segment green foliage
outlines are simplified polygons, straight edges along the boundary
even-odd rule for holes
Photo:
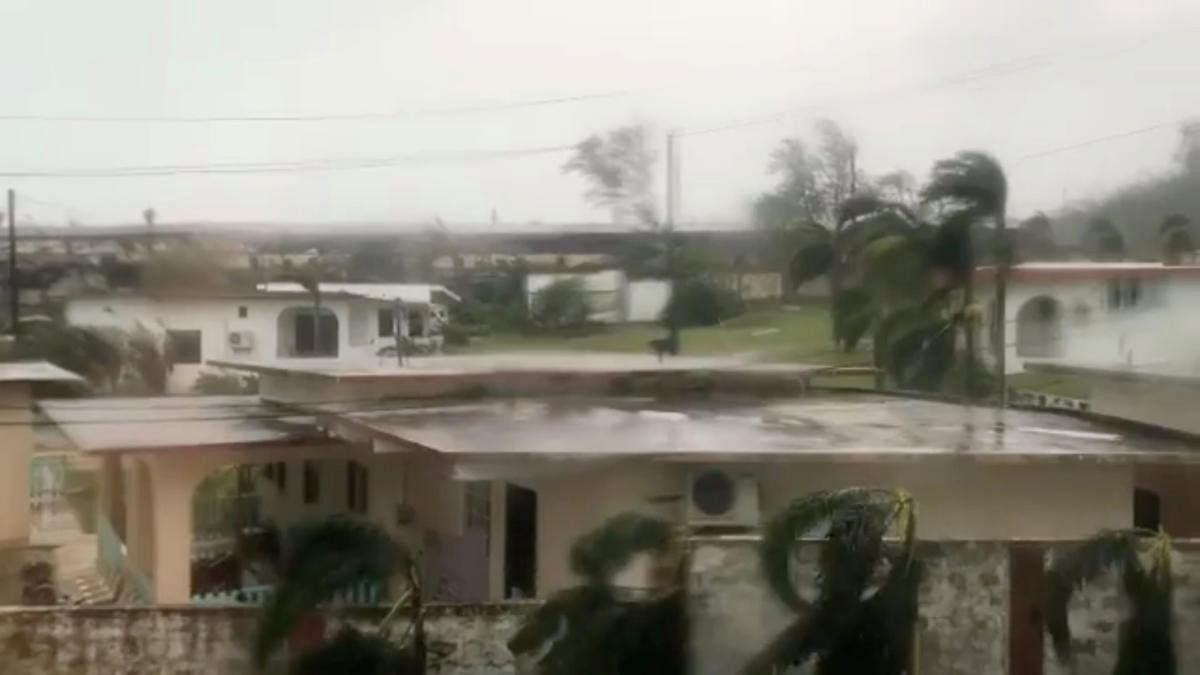
[[[843,290],[834,301],[833,311],[838,332],[837,337],[839,343],[845,351],[852,351],[870,328],[873,320],[872,303],[870,294],[864,288],[849,288]]]
[[[185,293],[200,290],[219,290],[234,287],[233,278],[227,266],[227,254],[215,248],[196,244],[188,244],[155,251],[146,258],[141,275],[142,287],[154,292],[174,292]]]
[[[220,372],[201,372],[192,387],[192,392],[199,394],[212,395],[246,395],[257,394],[259,390],[259,380],[257,376]]]
[[[410,651],[399,648],[385,637],[377,635],[366,635],[350,627],[344,627],[332,640],[304,653],[292,663],[289,672],[293,675],[416,675],[423,672],[421,665]]]
[[[374,241],[361,244],[351,253],[347,262],[346,279],[352,282],[375,282],[398,281],[405,279],[405,269],[404,260],[385,242]],[[426,282],[432,277],[426,277]]]
[[[863,488],[848,488],[813,493],[794,501],[767,521],[759,554],[767,582],[779,599],[800,616],[741,671],[747,675],[772,672],[801,663],[816,654],[818,674],[852,673],[897,674],[910,672],[912,634],[917,620],[916,596],[920,573],[914,556],[916,517],[912,500],[905,492]],[[802,598],[792,579],[791,564],[797,540],[825,528],[825,536],[820,556],[817,594],[811,601]],[[883,539],[891,528],[899,529],[900,542],[892,546]]]
[[[686,671],[686,610],[681,568],[674,569],[674,578],[657,593],[645,599],[624,599],[611,585],[611,577],[639,552],[666,554],[679,543],[674,540],[670,523],[635,514],[622,514],[577,541],[571,552],[572,569],[586,580],[584,584],[555,594],[527,618],[507,646],[514,655],[535,660],[537,672],[549,675],[683,675]]]
[[[393,541],[386,531],[372,522],[344,516],[306,521],[292,527],[284,537],[277,566],[278,581],[271,597],[260,615],[252,652],[253,662],[260,669],[288,637],[301,618],[327,601],[338,591],[365,580],[384,584],[394,576],[411,568],[412,562],[407,551]]]
[[[1056,656],[1064,663],[1070,663],[1073,658],[1068,612],[1069,602],[1073,594],[1108,570],[1115,570],[1120,574],[1123,591],[1131,606],[1131,611],[1122,622],[1120,629],[1117,662],[1113,671],[1114,675],[1174,675],[1176,667],[1172,620],[1173,588],[1171,573],[1171,544],[1166,535],[1142,530],[1119,530],[1102,532],[1054,559],[1047,573],[1046,629],[1050,635]],[[1139,543],[1149,541],[1148,564],[1143,563]]]
[[[669,325],[673,321],[675,326],[714,326],[725,320],[741,315],[745,312],[745,304],[733,291],[704,278],[690,278],[676,282],[673,292],[663,313],[663,322]]]
[[[1083,248],[1097,260],[1118,260],[1124,257],[1126,248],[1124,238],[1111,219],[1104,217],[1096,217],[1089,222],[1083,238]]]
[[[45,324],[40,323],[27,326],[15,346],[12,355],[12,359],[44,359],[84,377],[94,388],[104,391],[112,391],[117,386],[125,366],[124,336],[120,332],[92,327],[79,327],[61,323]]]
[[[961,151],[952,158],[938,161],[933,168],[929,181],[922,191],[922,199],[926,202],[945,202],[955,210],[962,210],[975,217],[995,217],[1004,213],[1007,197],[1007,180],[999,162],[989,155],[978,151]]]
[[[792,288],[828,273],[833,264],[834,254],[832,238],[828,231],[819,226],[811,225],[798,229],[797,236],[799,246],[789,265],[788,272],[788,281]]]
[[[140,327],[127,339],[128,358],[142,385],[152,393],[159,394],[167,393],[167,381],[170,365],[165,354],[167,346],[160,343],[157,337],[144,328]]]
[[[602,135],[592,135],[575,145],[573,154],[562,167],[563,172],[580,174],[589,185],[585,195],[592,204],[611,210],[615,222],[630,220],[654,222],[652,190],[653,168],[657,158],[649,146],[649,128],[635,124],[615,128]]]
[[[557,280],[536,293],[533,301],[532,316],[533,324],[545,330],[557,330],[577,328],[588,323],[590,310],[582,282],[578,277]]]

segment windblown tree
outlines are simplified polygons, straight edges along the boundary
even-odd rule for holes
[[[1055,256],[1057,252],[1051,221],[1045,213],[1039,211],[1032,216],[1020,222],[1017,229],[1017,237],[1016,252],[1021,260],[1046,260]]]
[[[796,500],[771,518],[766,526],[759,551],[766,581],[779,600],[797,614],[797,618],[741,669],[741,675],[769,675],[815,658],[818,675],[857,673],[876,675],[898,675],[911,672],[913,636],[917,626],[920,567],[915,555],[916,521],[914,502],[906,492],[863,488],[850,488],[812,493]],[[818,562],[816,596],[806,600],[795,584],[792,567],[799,539],[824,533]],[[888,540],[889,533],[895,533],[897,541]]]
[[[582,579],[581,585],[556,593],[528,617],[507,645],[519,662],[527,664],[543,675],[683,675],[686,671],[686,618],[682,542],[671,523],[631,513],[614,517],[599,528],[575,541],[570,554],[571,570]],[[613,586],[613,579],[637,554],[650,554],[658,561],[656,585],[643,597],[632,596]]]
[[[841,232],[845,223],[838,215],[839,205],[856,192],[859,177],[856,165],[857,146],[854,140],[832,121],[823,119],[816,125],[819,138],[816,152],[811,152],[803,140],[792,138],[783,140],[770,157],[768,171],[781,177],[775,191],[761,195],[752,207],[755,225],[763,235],[766,257],[777,264],[792,287],[822,276],[829,276],[831,301],[834,307],[849,301],[842,297],[845,263],[841,245]],[[844,347],[846,341],[838,311],[833,311],[833,342]]]
[[[999,162],[986,153],[975,151],[961,151],[952,158],[939,161],[934,166],[929,181],[922,191],[922,198],[927,203],[938,203],[946,215],[947,223],[943,227],[945,245],[938,248],[935,254],[953,260],[952,268],[958,275],[962,290],[961,324],[965,332],[965,352],[963,393],[969,400],[975,388],[976,371],[979,367],[976,343],[978,318],[983,315],[975,306],[973,272],[976,264],[978,243],[972,241],[973,226],[979,222],[993,225],[993,241],[981,243],[994,251],[996,267],[995,329],[1002,330],[1006,314],[1006,287],[1008,270],[1012,262],[1012,252],[1006,229],[1007,179]],[[1004,348],[996,352],[998,373],[1005,373]],[[994,343],[1003,344],[1001,333],[993,337]]]
[[[1190,220],[1182,214],[1172,214],[1165,218],[1159,228],[1159,237],[1163,253],[1162,258],[1165,263],[1171,265],[1178,265],[1191,260],[1195,253],[1196,243],[1191,231]]]
[[[347,625],[332,639],[293,656],[288,670],[295,675],[327,675],[331,673],[362,673],[396,675],[419,674],[425,672],[426,650],[418,568],[407,550],[392,539],[385,530],[370,521],[338,516],[299,523],[288,530],[279,541],[268,539],[253,549],[265,556],[276,581],[272,595],[260,614],[252,648],[252,663],[261,671],[302,622],[310,618],[338,592],[365,581],[389,588],[404,589],[374,633],[367,634]],[[406,605],[409,611],[409,624],[398,643],[389,638],[391,623]]]
[[[1121,260],[1125,255],[1125,244],[1124,237],[1108,217],[1096,217],[1089,222],[1083,236],[1082,244],[1085,251],[1094,258],[1098,260]]]
[[[1173,587],[1171,563],[1172,543],[1164,533],[1145,530],[1103,531],[1062,555],[1055,555],[1047,574],[1046,626],[1057,658],[1064,664],[1073,664],[1075,657],[1068,615],[1070,601],[1075,592],[1096,581],[1107,572],[1114,572],[1119,576],[1121,589],[1129,604],[1129,610],[1119,628],[1117,659],[1112,672],[1116,675],[1174,675],[1177,667],[1173,633]]]
[[[587,183],[586,198],[595,206],[608,209],[615,224],[649,224],[655,221],[652,186],[653,171],[657,158],[649,143],[649,130],[645,125],[633,124],[613,129],[604,134],[595,134],[576,144],[572,155],[562,167],[563,172],[579,174]]]

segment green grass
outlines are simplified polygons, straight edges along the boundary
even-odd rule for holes
[[[1077,376],[1059,374],[1030,372],[1024,372],[1010,375],[1008,381],[1011,388],[1027,390],[1080,399],[1088,399],[1090,391],[1087,379]]]
[[[716,326],[684,329],[681,334],[681,352],[686,355],[719,355],[748,354],[762,360],[805,363],[862,365],[870,362],[870,355],[864,348],[848,354],[832,349],[830,321],[827,307],[803,306],[753,311]],[[472,353],[508,351],[585,351],[649,353],[648,341],[664,336],[664,329],[658,324],[635,324],[599,328],[595,333],[576,337],[499,333],[473,340],[471,347],[455,349],[460,353]]]

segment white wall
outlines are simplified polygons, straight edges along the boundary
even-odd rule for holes
[[[271,298],[260,297],[195,299],[191,298],[158,299],[134,296],[96,297],[75,298],[66,304],[65,317],[70,324],[85,326],[110,326],[132,331],[140,324],[157,333],[166,330],[201,330],[202,360],[277,361],[278,317],[286,309],[296,307],[311,308],[311,301],[305,297]],[[322,301],[322,307],[338,317],[339,359],[372,360],[377,349],[395,343],[393,338],[378,338],[377,309],[392,306],[387,302],[362,299],[330,298]],[[172,393],[187,393],[204,367],[200,364],[176,364],[169,378],[168,391]],[[228,336],[233,331],[249,331],[255,335],[253,349],[235,350],[229,345]],[[239,306],[247,309],[247,318],[239,318]],[[351,330],[353,320],[360,324]]]
[[[586,296],[590,311],[589,320],[600,323],[615,323],[624,319],[623,292],[625,284],[625,274],[619,270],[605,270],[591,273],[536,273],[527,275],[525,281],[527,308],[533,311],[538,293],[557,282],[567,280],[578,280]]]
[[[1140,299],[1134,307],[1110,307],[1108,280],[1071,280],[1011,283],[1008,288],[1006,315],[1006,369],[1009,373],[1022,372],[1026,361],[1037,360],[1017,353],[1017,318],[1022,306],[1036,297],[1047,296],[1058,301],[1061,312],[1063,354],[1058,360],[1101,366],[1150,366],[1171,363],[1200,367],[1200,317],[1194,310],[1200,303],[1200,279],[1177,276],[1140,280]],[[976,291],[979,303],[990,309],[995,287],[989,284],[982,284]],[[989,359],[995,358],[989,331],[984,327],[981,342]]]
[[[626,289],[626,320],[634,322],[655,322],[659,320],[670,298],[671,292],[671,284],[668,280],[648,279],[628,282]]]

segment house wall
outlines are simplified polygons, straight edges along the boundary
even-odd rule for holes
[[[73,325],[118,327],[129,332],[140,324],[157,333],[163,330],[202,330],[201,348],[203,361],[214,359],[268,361],[277,360],[279,314],[290,308],[312,308],[311,299],[299,296],[286,298],[158,299],[134,296],[79,297],[68,302],[65,308],[65,319]],[[334,313],[338,319],[339,359],[353,359],[377,362],[375,350],[394,344],[394,337],[378,338],[378,309],[390,307],[392,303],[362,299],[331,298],[322,302],[323,308]],[[168,380],[168,393],[188,393],[205,366],[201,364],[176,364]],[[233,331],[250,331],[255,335],[252,349],[234,349],[229,345],[228,336]],[[247,307],[248,317],[239,319],[238,308]]]
[[[1060,309],[1063,355],[1072,362],[1104,366],[1126,365],[1145,366],[1169,361],[1200,365],[1200,349],[1190,337],[1200,331],[1200,321],[1192,310],[1200,300],[1200,279],[1180,276],[1140,279],[1137,303],[1129,307],[1124,301],[1115,306],[1110,299],[1110,284],[1117,283],[1124,294],[1129,290],[1129,280],[1082,279],[1054,281],[1011,283],[1007,288],[1005,342],[1007,346],[1006,370],[1011,373],[1024,371],[1024,362],[1040,359],[1018,353],[1018,314],[1027,301],[1043,296],[1055,299]],[[993,284],[981,284],[975,295],[989,309],[987,325],[991,325]],[[989,358],[994,360],[996,351],[989,329],[981,327],[983,345]]]
[[[918,504],[922,536],[933,539],[956,540],[1072,539],[1086,536],[1100,529],[1132,525],[1133,468],[1128,465],[1075,464],[1006,464],[948,460],[890,463],[788,463],[760,465],[746,469],[758,475],[763,517],[778,511],[791,500],[811,491],[852,486],[892,487],[908,489]],[[535,485],[538,495],[538,597],[545,597],[574,583],[568,562],[570,543],[611,517],[626,511],[648,511],[670,518],[680,518],[688,467],[677,463],[621,463],[572,475],[539,479]],[[675,495],[682,498],[656,507],[647,499]],[[1079,489],[1064,493],[1065,485],[1085,486]]]
[[[0,509],[0,548],[11,545],[22,546],[29,541],[30,530],[30,468],[34,442],[32,429],[29,423],[31,419],[29,383],[20,382],[0,383],[0,450]]]
[[[1089,377],[1090,387],[1089,403],[1092,411],[1098,414],[1124,419],[1194,434],[1200,434],[1200,417],[1196,413],[1196,402],[1200,392],[1200,382],[1170,381],[1163,379],[1153,379],[1106,377]]]
[[[633,322],[658,322],[671,296],[671,285],[669,281],[656,279],[630,280],[626,286],[626,320]]]

